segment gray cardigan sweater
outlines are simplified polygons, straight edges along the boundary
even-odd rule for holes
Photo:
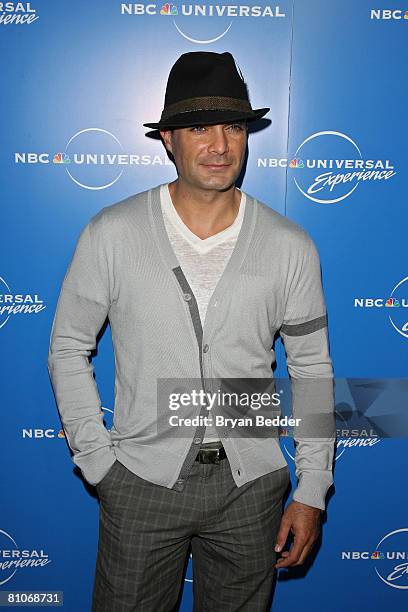
[[[159,485],[182,491],[205,431],[205,424],[177,434],[166,422],[166,415],[158,405],[158,389],[161,379],[174,379],[178,392],[183,381],[185,389],[198,380],[208,392],[208,381],[219,379],[272,379],[275,356],[272,346],[274,334],[279,330],[285,346],[293,396],[293,416],[315,416],[315,424],[322,414],[331,417],[334,413],[332,364],[329,357],[326,312],[321,283],[319,256],[312,240],[304,229],[248,194],[242,226],[233,252],[209,302],[205,322],[201,325],[196,301],[172,248],[163,221],[158,186],[100,210],[83,229],[62,285],[51,333],[48,366],[64,430],[76,464],[89,484],[98,484],[117,459],[137,475]],[[335,436],[310,433],[296,438],[295,466],[298,482],[292,499],[323,509],[327,491],[331,485]],[[218,428],[230,465],[237,487],[287,464],[276,436],[237,436],[225,425]],[[110,323],[115,357],[115,398],[113,427],[108,431],[104,425],[100,399],[89,356],[96,345],[96,337],[107,317]],[[204,405],[200,414],[209,414]]]

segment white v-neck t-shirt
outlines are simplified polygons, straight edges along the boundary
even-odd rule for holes
[[[161,204],[165,226],[173,249],[180,265],[196,299],[202,324],[204,324],[208,303],[233,251],[241,227],[245,209],[246,199],[245,193],[241,191],[241,199],[238,213],[233,223],[222,231],[205,239],[200,238],[190,230],[182,220],[174,206],[171,198],[167,183],[160,186]],[[203,442],[220,441],[219,436],[214,426],[207,426]]]
[[[212,294],[233,251],[242,223],[244,213],[246,196],[242,192],[239,211],[233,223],[222,231],[205,239],[200,238],[190,230],[180,217],[173,204],[167,184],[163,184],[161,188],[161,203],[166,228],[170,241],[180,265],[189,283],[196,298],[200,314],[202,326],[204,323],[207,307]]]

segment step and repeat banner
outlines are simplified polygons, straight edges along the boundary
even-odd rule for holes
[[[1,189],[0,330],[1,387],[0,606],[22,607],[18,592],[58,593],[46,603],[73,612],[90,611],[98,538],[98,497],[72,462],[46,368],[50,332],[61,284],[81,230],[100,209],[177,176],[161,141],[141,124],[160,120],[169,69],[182,53],[199,50],[232,53],[247,82],[253,108],[271,107],[269,114],[249,133],[248,156],[240,188],[306,228],[319,249],[328,315],[330,347],[336,379],[337,448],[334,474],[320,539],[305,565],[277,572],[273,608],[282,612],[295,610],[358,611],[363,601],[369,610],[405,610],[408,604],[407,437],[405,428],[408,327],[406,85],[408,52],[408,5],[382,0],[279,0],[277,4],[264,2],[127,3],[116,0],[0,2],[0,37],[2,64]],[[114,398],[114,359],[109,325],[100,339],[93,361],[107,428],[112,427]],[[180,610],[192,611],[192,559],[188,561]],[[293,438],[282,435],[281,444],[295,485]],[[277,376],[287,376],[284,346],[276,339]]]

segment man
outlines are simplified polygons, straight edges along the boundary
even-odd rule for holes
[[[192,545],[195,611],[267,611],[270,605],[274,569],[302,564],[318,536],[326,492],[332,483],[333,437],[298,436],[296,455],[297,488],[282,517],[282,501],[291,477],[276,436],[235,435],[230,427],[200,420],[181,435],[170,424],[165,390],[179,391],[214,390],[212,380],[272,380],[273,336],[279,329],[284,341],[293,392],[294,414],[333,415],[332,366],[328,351],[326,312],[321,285],[319,259],[314,243],[302,228],[235,187],[247,149],[247,123],[265,115],[270,108],[252,109],[244,81],[230,53],[184,53],[170,70],[161,122],[143,125],[157,129],[177,168],[178,180],[155,187],[101,210],[83,230],[63,284],[54,321],[49,354],[49,369],[67,439],[85,479],[96,487],[100,500],[99,546],[93,594],[93,612],[171,611],[177,603],[188,551]],[[110,322],[115,353],[115,399],[113,428],[107,432],[89,358],[106,317]],[[200,411],[190,405],[183,414],[200,417],[208,416],[208,403],[202,401]],[[295,538],[291,547],[275,562],[291,531]]]

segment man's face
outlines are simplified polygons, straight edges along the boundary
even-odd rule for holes
[[[179,176],[185,181],[193,186],[205,189],[222,191],[234,184],[240,173],[244,160],[247,143],[246,123],[242,121],[226,124],[206,125],[168,130],[161,130],[160,132],[166,147],[173,155]]]

